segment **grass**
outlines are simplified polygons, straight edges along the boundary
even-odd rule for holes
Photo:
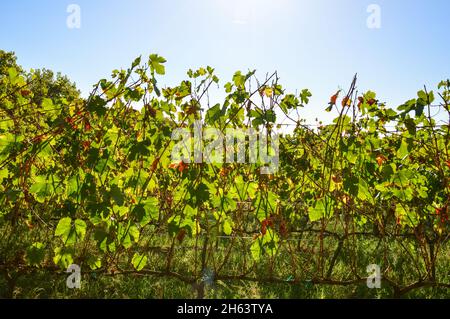
[[[245,276],[252,280],[214,278],[213,282],[202,283],[199,279],[201,254],[195,250],[195,240],[186,238],[183,243],[175,246],[170,272],[180,275],[184,281],[179,278],[146,273],[146,271],[164,272],[170,248],[168,238],[156,237],[150,242],[157,248],[147,250],[148,263],[143,272],[111,275],[110,271],[105,274],[97,272],[82,272],[82,285],[81,289],[68,289],[65,282],[69,275],[63,271],[49,271],[41,268],[19,272],[11,295],[5,276],[0,276],[0,296],[18,298],[158,298],[198,298],[200,289],[204,298],[252,298],[284,299],[295,298],[305,299],[340,298],[392,298],[394,294],[393,288],[383,281],[381,289],[369,289],[364,281],[346,286],[321,284],[312,284],[309,280],[315,277],[319,270],[317,264],[319,256],[316,252],[319,248],[318,242],[311,238],[297,242],[283,244],[274,258],[266,257],[258,263],[253,264],[249,246],[252,240],[240,239],[238,245],[232,247],[227,261],[220,272],[220,276],[239,276],[250,266],[251,272]],[[404,286],[417,281],[418,273],[408,254],[403,250],[400,243],[376,240],[362,239],[357,241],[356,246],[347,241],[343,246],[342,252],[337,256],[331,277],[335,280],[348,280],[354,277],[352,270],[353,266],[361,277],[367,276],[365,269],[370,263],[378,263],[386,276]],[[230,244],[230,239],[221,239],[208,246],[206,264],[209,269],[217,268],[225,260]],[[440,287],[425,287],[411,290],[400,298],[450,298],[449,288]],[[436,277],[439,282],[448,282],[450,263],[450,250],[447,243],[437,259]],[[327,237],[324,241],[325,270],[330,264],[330,260],[337,246],[337,240]],[[127,267],[126,257],[120,266]],[[290,250],[295,243],[296,247],[293,254]],[[402,246],[413,244],[403,241]],[[295,277],[299,282],[291,282]],[[423,268],[423,263],[419,262],[419,266]],[[88,267],[82,266],[83,271]]]

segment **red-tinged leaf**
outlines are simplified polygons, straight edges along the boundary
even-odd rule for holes
[[[184,239],[186,234],[186,230],[184,228],[182,229],[178,232],[177,237],[176,237],[179,242],[181,243]]]
[[[343,98],[342,102],[342,106],[344,107],[348,106],[346,107],[350,107],[352,102],[350,98],[346,96],[346,97]]]
[[[378,166],[382,166],[383,164],[386,160],[386,158],[382,155],[378,155],[376,158],[376,160],[378,164]]]
[[[342,177],[339,175],[334,175],[333,173],[332,178],[333,182],[337,184],[339,184],[343,182]]]
[[[91,129],[91,125],[89,121],[87,120],[85,120],[84,127],[85,131],[90,131]]]
[[[286,223],[283,219],[283,221],[281,221],[280,226],[280,233],[283,237],[287,237],[288,233],[288,229],[287,228]]]
[[[33,143],[36,144],[42,142],[43,138],[44,140],[45,135],[43,134],[41,135],[35,136],[32,140]]]
[[[65,123],[72,124],[73,124],[74,120],[72,117],[66,117],[65,121],[67,122]]]
[[[178,167],[179,163],[171,163],[169,166],[170,169],[176,169]]]
[[[169,165],[169,168],[174,169],[176,169],[181,173],[188,168],[188,164],[187,164],[182,161],[178,162],[180,163],[173,163]]]
[[[220,171],[220,176],[225,177],[228,173],[226,168],[221,168]]]
[[[180,162],[179,166],[178,167],[179,172],[182,173],[183,173],[184,170],[188,168],[188,164],[184,163],[185,162]]]
[[[266,234],[267,231],[267,227],[264,223],[261,228],[261,232],[263,236]]]
[[[267,228],[268,227],[273,227],[273,222],[271,218],[267,218],[265,219],[260,223],[262,223],[261,228],[261,232],[264,236],[266,234]]]
[[[358,105],[358,109],[361,109],[361,107],[364,102],[364,98],[362,97],[358,97],[358,103],[357,107]]]
[[[340,91],[341,90],[337,91],[337,93],[330,98],[330,104],[332,105],[336,105],[338,97],[339,97]]]
[[[160,158],[158,156],[153,162],[151,166],[151,171],[154,172],[157,168],[157,166],[159,162]]]
[[[83,141],[82,145],[84,150],[85,151],[86,151],[90,148],[91,144],[91,141]]]
[[[27,220],[25,222],[29,230],[31,230],[35,227],[34,226],[31,221]]]
[[[24,97],[28,97],[31,93],[31,91],[26,89],[24,89],[20,91],[20,94]]]

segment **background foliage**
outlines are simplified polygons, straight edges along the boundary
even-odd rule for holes
[[[296,95],[284,91],[276,72],[259,82],[253,72],[236,72],[231,81],[224,84],[225,98],[221,104],[210,105],[208,90],[220,83],[211,67],[188,71],[186,80],[173,87],[159,88],[157,79],[165,73],[165,59],[153,53],[144,63],[138,57],[127,70],[113,70],[111,78],[99,80],[89,98],[82,100],[75,86],[65,77],[47,70],[25,71],[17,65],[14,54],[0,51],[0,268],[0,295],[8,297],[276,297],[280,298],[361,297],[449,297],[449,235],[449,123],[437,125],[432,115],[436,106],[449,113],[450,81],[442,81],[436,91],[420,90],[416,97],[394,110],[378,101],[375,92],[358,93],[355,79],[347,92],[339,91],[331,97],[327,111],[337,113],[333,124],[310,127],[301,121],[301,109],[307,106],[311,94],[306,88]],[[289,119],[295,130],[280,137],[280,169],[273,175],[260,175],[261,164],[189,164],[173,162],[170,155],[174,142],[170,139],[174,129],[191,126],[196,119],[224,131],[228,128],[265,128],[269,134],[285,126],[276,119],[282,115]],[[65,269],[72,263],[80,264],[83,275],[82,289],[72,291],[65,287]],[[366,285],[366,266],[377,263],[382,269],[382,289],[368,289]]]

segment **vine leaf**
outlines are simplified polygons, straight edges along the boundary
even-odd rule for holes
[[[148,260],[147,256],[136,253],[135,253],[132,259],[132,264],[134,268],[138,271],[141,271],[146,265]]]

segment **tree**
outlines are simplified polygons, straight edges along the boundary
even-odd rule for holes
[[[23,72],[22,68],[17,64],[17,59],[14,52],[8,52],[1,50],[0,51],[0,77],[4,75],[8,74],[8,69],[12,67],[17,69],[18,71]]]
[[[58,72],[55,76],[53,71],[46,69],[39,69],[37,70],[32,70],[27,76],[30,87],[34,95],[33,102],[38,105],[42,102],[43,98],[49,98],[55,102],[63,98],[70,102],[80,97],[80,91],[76,87],[75,83],[71,82],[67,77]]]
[[[55,75],[53,71],[46,69],[41,69],[26,71],[20,66],[17,63],[17,58],[14,52],[7,52],[0,49],[0,78],[4,76],[8,75],[8,70],[12,68],[16,69],[17,72],[26,78],[29,84],[28,88],[33,92],[32,102],[37,105],[41,105],[43,98],[49,98],[54,102],[56,102],[63,98],[70,102],[80,97],[80,92],[76,87],[75,83],[71,82],[68,78],[60,73]]]

